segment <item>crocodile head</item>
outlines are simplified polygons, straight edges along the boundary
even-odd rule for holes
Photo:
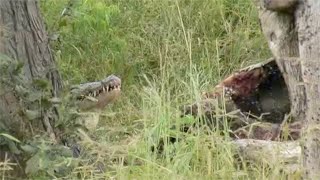
[[[115,75],[111,75],[106,78],[100,81],[86,83],[74,86],[71,89],[71,94],[75,99],[75,103],[80,110],[85,111],[86,111],[94,109],[102,109],[107,105],[113,102],[119,97],[121,89],[121,79]]]

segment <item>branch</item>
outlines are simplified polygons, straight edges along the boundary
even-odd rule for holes
[[[53,143],[57,143],[57,138],[54,132],[54,130],[50,122],[50,117],[53,117],[51,116],[49,111],[44,111],[42,122],[44,127],[45,127],[45,129]]]

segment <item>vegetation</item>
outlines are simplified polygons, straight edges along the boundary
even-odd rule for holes
[[[259,26],[257,11],[251,0],[203,0],[199,1],[183,0],[170,0],[154,1],[132,0],[44,0],[41,3],[42,11],[50,36],[53,40],[51,44],[66,86],[73,84],[100,79],[112,73],[121,77],[123,82],[121,99],[116,103],[105,110],[98,129],[81,142],[87,154],[77,159],[78,166],[68,174],[62,174],[68,178],[94,179],[100,178],[135,179],[214,179],[280,179],[286,176],[276,167],[269,167],[241,162],[237,158],[227,137],[220,136],[218,132],[211,132],[201,129],[195,134],[182,134],[169,128],[174,124],[196,121],[191,117],[180,118],[179,106],[198,100],[201,92],[209,90],[227,74],[238,68],[269,58],[270,54]],[[159,139],[169,135],[174,135],[185,140],[167,147],[162,155],[153,153],[150,147],[158,143]],[[106,173],[96,173],[100,163],[105,164]],[[63,162],[69,162],[66,157]],[[41,173],[34,176],[41,177]],[[56,176],[48,173],[52,177]]]

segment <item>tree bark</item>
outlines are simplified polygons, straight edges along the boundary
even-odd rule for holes
[[[268,41],[269,47],[273,55],[276,59],[278,66],[282,73],[286,83],[288,87],[289,95],[291,102],[291,111],[295,119],[303,119],[305,115],[304,113],[305,111],[305,97],[302,95],[304,91],[304,87],[298,85],[301,80],[301,74],[300,70],[301,68],[299,62],[295,61],[295,58],[299,57],[299,53],[298,36],[297,34],[293,15],[287,13],[268,10],[259,0],[259,17],[261,24],[262,30],[265,36]]]
[[[11,62],[18,62],[23,64],[22,73],[26,81],[31,83],[35,79],[41,79],[45,78],[51,81],[52,88],[51,92],[53,96],[57,96],[61,87],[61,80],[58,72],[56,68],[54,58],[50,51],[48,37],[39,8],[39,0],[0,0],[0,54],[9,57]],[[21,101],[14,88],[3,85],[0,86],[0,131],[1,129],[1,125],[5,125],[6,131],[20,140],[31,138],[39,131],[43,131],[43,127],[52,137],[54,135],[48,124],[48,118],[42,117],[43,121],[41,122],[34,122],[40,126],[36,126],[23,116],[24,108],[20,101]],[[45,113],[55,113],[53,112],[43,112],[42,116],[46,116]],[[0,61],[4,62],[1,58]]]
[[[320,45],[320,35],[319,31],[320,25],[320,1],[316,0],[295,1],[293,0],[258,0],[259,13],[262,29],[268,41],[270,49],[276,59],[278,65],[283,74],[285,80],[289,90],[291,105],[291,112],[295,120],[305,121],[305,124],[303,136],[304,140],[302,144],[304,175],[304,179],[320,179],[320,170],[320,132],[319,128],[320,122],[320,104],[319,100],[320,96],[319,81],[320,83]]]
[[[306,123],[305,136],[303,146],[303,162],[305,169],[305,179],[320,179],[320,173],[319,171],[320,167],[320,118],[320,79],[320,35],[319,31],[320,25],[320,1],[316,0],[306,0],[300,2],[295,14],[296,18],[296,22],[299,40],[299,50],[301,61],[302,78],[304,83],[306,95],[306,118],[304,119]]]

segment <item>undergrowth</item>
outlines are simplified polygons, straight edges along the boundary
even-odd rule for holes
[[[159,1],[131,0],[44,0],[41,3],[42,12],[52,41],[51,45],[66,85],[101,79],[110,74],[114,74],[122,78],[122,96],[118,102],[106,108],[100,121],[100,126],[82,142],[88,155],[79,157],[80,165],[67,175],[66,179],[97,179],[101,178],[114,179],[281,179],[286,177],[277,167],[266,167],[262,165],[248,164],[238,159],[227,137],[221,136],[219,132],[208,131],[200,128],[195,134],[184,134],[169,128],[180,123],[196,121],[191,117],[180,117],[179,106],[193,102],[200,98],[201,92],[209,90],[226,75],[239,68],[267,59],[270,55],[264,38],[260,31],[257,11],[251,0],[203,0],[199,1],[185,0],[165,0]],[[158,143],[160,138],[171,135],[183,140],[173,144],[168,144],[162,154],[153,153],[150,148]],[[97,169],[102,162],[104,173],[99,173]]]

